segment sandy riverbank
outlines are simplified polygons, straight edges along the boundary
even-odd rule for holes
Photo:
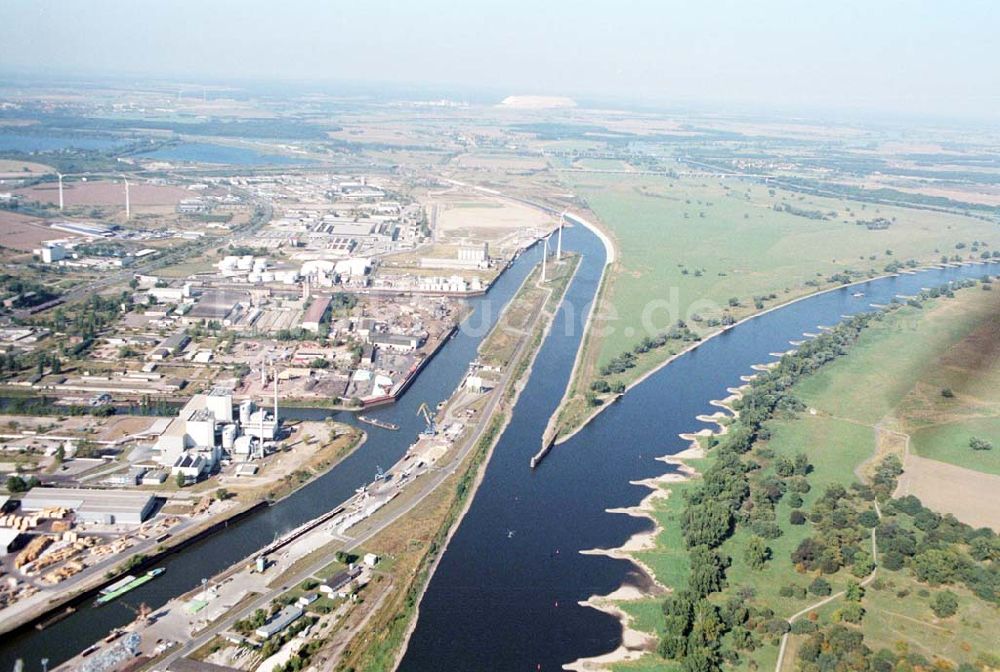
[[[686,461],[705,458],[706,453],[699,439],[724,435],[728,430],[728,420],[738,415],[731,404],[741,396],[741,388],[729,388],[730,395],[722,400],[714,400],[710,403],[725,410],[709,415],[699,415],[696,420],[716,425],[717,429],[704,428],[695,432],[679,434],[680,438],[692,442],[688,448],[675,454],[655,458],[660,461],[676,467],[676,470],[653,478],[630,482],[650,488],[651,492],[636,506],[616,509],[607,509],[607,513],[617,513],[648,518],[653,524],[650,530],[634,534],[621,546],[610,549],[593,549],[580,552],[586,555],[599,555],[632,562],[645,577],[643,588],[627,583],[608,595],[591,597],[579,603],[616,617],[622,625],[622,642],[614,651],[598,656],[579,659],[564,666],[564,669],[585,672],[610,669],[613,664],[635,660],[648,653],[654,653],[658,642],[656,636],[633,628],[631,616],[619,605],[623,602],[634,601],[660,596],[670,592],[671,588],[658,582],[653,571],[637,557],[637,553],[656,549],[656,539],[664,529],[654,515],[656,500],[672,496],[671,484],[690,480],[700,474]]]

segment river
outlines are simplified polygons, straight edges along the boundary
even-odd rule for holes
[[[610,652],[620,644],[621,626],[615,618],[577,603],[595,594],[602,595],[638,578],[631,562],[580,554],[581,549],[620,547],[633,533],[651,529],[651,521],[605,512],[610,508],[635,506],[650,490],[629,482],[659,476],[669,469],[655,457],[677,453],[689,445],[677,435],[701,429],[695,416],[717,412],[709,401],[727,396],[726,387],[739,386],[754,364],[773,360],[769,353],[785,351],[806,332],[817,333],[819,325],[833,325],[845,315],[872,309],[870,303],[888,304],[896,294],[909,295],[951,280],[998,272],[998,264],[923,272],[882,279],[813,296],[754,318],[706,342],[649,377],[565,444],[555,446],[535,472],[527,467],[549,416],[559,401],[580,336],[557,327],[568,319],[562,314],[542,350],[509,426],[499,441],[473,504],[451,541],[421,603],[418,623],[400,667],[403,672],[442,670],[556,670],[576,659]],[[586,301],[593,284],[592,264],[583,266],[566,299],[570,302]],[[579,237],[574,234],[572,247],[580,247]],[[592,243],[583,250],[593,258]]]
[[[819,326],[835,324],[844,315],[871,309],[869,303],[888,303],[897,294],[909,294],[956,279],[997,272],[998,265],[951,268],[882,279],[813,296],[745,322],[674,361],[633,390],[565,444],[556,446],[536,471],[529,470],[529,458],[537,451],[545,424],[561,398],[580,341],[583,323],[604,263],[604,248],[594,234],[579,226],[565,231],[564,248],[583,252],[581,263],[507,428],[500,439],[468,513],[450,543],[420,605],[420,618],[401,666],[402,670],[553,670],[580,657],[608,652],[619,644],[622,629],[615,618],[576,603],[594,594],[605,594],[636,578],[631,562],[578,554],[581,549],[618,547],[632,534],[649,528],[649,521],[605,513],[606,508],[635,506],[649,491],[629,482],[661,475],[666,467],[655,458],[687,447],[677,434],[699,429],[695,416],[718,410],[708,402],[721,397],[757,364]],[[369,442],[333,470],[270,508],[166,560],[167,574],[130,594],[130,601],[158,606],[270,542],[274,537],[334,507],[374,476],[376,465],[389,466],[401,456],[422,426],[415,413],[421,401],[433,405],[449,396],[462,377],[484,333],[539,258],[538,248],[517,260],[485,296],[470,301],[474,310],[461,331],[443,348],[398,403],[369,414],[402,426],[398,433],[367,427]],[[52,667],[134,617],[123,605],[113,603],[97,610],[87,607],[44,631],[5,637],[0,649],[0,668],[9,669],[16,657],[24,658],[27,671],[40,669],[39,658],[48,657]],[[326,411],[298,411],[299,417],[325,417]]]

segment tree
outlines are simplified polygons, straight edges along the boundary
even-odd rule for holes
[[[845,599],[850,602],[860,602],[865,593],[864,588],[857,581],[851,580],[848,583],[845,589]]]
[[[224,501],[230,497],[231,493],[227,489],[223,488],[219,488],[215,493],[215,498],[219,501]]]
[[[175,476],[175,481],[178,488],[184,488],[187,482],[186,476],[183,473],[179,472]]]
[[[692,590],[697,594],[703,596],[722,589],[725,585],[725,569],[728,565],[729,558],[724,559],[715,551],[704,545],[692,548],[690,552],[691,564],[691,573],[689,584]]]
[[[727,629],[720,617],[718,607],[705,598],[695,604],[691,632],[689,636],[689,646],[695,650],[702,649],[717,649],[721,640]]]
[[[793,525],[803,525],[806,521],[806,517],[801,510],[796,509],[790,512],[790,523]]]
[[[870,555],[866,552],[857,552],[851,567],[851,572],[855,577],[862,578],[870,575],[875,568],[875,564]]]
[[[17,494],[25,492],[29,489],[26,481],[20,475],[9,475],[6,481],[6,489],[13,494]]]
[[[611,392],[611,387],[607,380],[599,379],[592,382],[590,386],[590,390],[598,394],[605,394]]]
[[[795,475],[804,476],[808,474],[812,471],[812,465],[809,463],[808,458],[804,453],[797,453],[794,459]]]
[[[931,603],[931,608],[937,618],[946,618],[956,614],[959,606],[956,595],[950,591],[945,590],[937,593],[934,597]]]
[[[771,553],[769,548],[765,545],[764,540],[760,537],[755,535],[751,537],[746,547],[745,547],[743,556],[744,560],[752,569],[757,570],[763,569]]]

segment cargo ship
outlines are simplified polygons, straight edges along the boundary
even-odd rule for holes
[[[395,431],[400,428],[397,424],[384,421],[363,415],[358,415],[358,421],[387,430]]]
[[[165,568],[156,568],[139,577],[126,577],[103,590],[95,602],[95,606],[100,606],[112,601],[128,592],[145,584],[159,576],[166,571]]]

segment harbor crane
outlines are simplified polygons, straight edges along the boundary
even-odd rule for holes
[[[144,602],[142,602],[136,607],[126,602],[122,601],[120,603],[130,611],[135,614],[137,623],[142,624],[148,622],[149,618],[152,613],[152,609]]]
[[[426,429],[421,433],[428,435],[432,435],[436,433],[435,423],[433,417],[430,412],[428,405],[424,402],[417,408],[417,415],[422,414],[426,422]]]

